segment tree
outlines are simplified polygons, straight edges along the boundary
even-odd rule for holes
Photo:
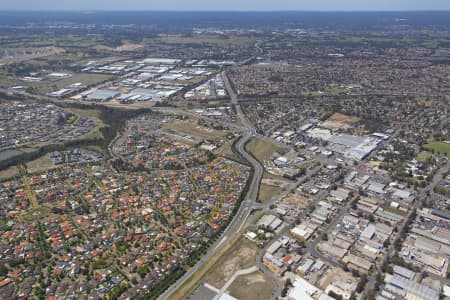
[[[4,265],[6,264],[0,264],[0,276],[3,277],[7,275],[8,273],[8,268]]]
[[[378,290],[383,281],[383,275],[381,273],[377,273],[376,277],[375,290]]]
[[[363,291],[366,284],[368,280],[367,279],[367,275],[362,273],[361,278],[357,286],[356,291],[357,293],[361,293]]]

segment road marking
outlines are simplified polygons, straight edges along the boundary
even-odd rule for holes
[[[220,242],[215,246],[214,250],[215,250],[221,246],[221,244],[222,244],[229,238],[226,236],[224,236]]]
[[[247,217],[248,219],[249,213],[250,212],[248,212],[245,217],[243,222],[241,223],[240,227],[239,227],[237,232],[240,232],[242,228],[245,224],[246,222]]]

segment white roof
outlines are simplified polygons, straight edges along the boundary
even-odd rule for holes
[[[410,197],[411,196],[411,192],[405,190],[401,190],[396,188],[392,188],[390,189],[393,193],[393,196],[403,199],[406,199]]]
[[[361,238],[366,239],[370,239],[374,236],[376,229],[376,228],[374,224],[369,224],[363,231],[361,234]]]
[[[445,285],[443,288],[443,292],[446,297],[450,297],[450,285]]]
[[[310,297],[319,291],[321,291],[319,289],[302,278],[300,277],[296,277],[296,279],[293,283],[293,287],[290,291],[289,294],[289,298],[297,300],[309,300],[314,298]]]
[[[281,247],[281,242],[277,241],[275,241],[267,250],[268,253],[273,254]]]
[[[159,58],[146,58],[148,59],[144,59],[143,62],[149,64],[155,63],[160,64],[174,64],[180,62],[180,60],[179,59],[175,59]]]
[[[302,273],[306,273],[311,267],[314,263],[314,261],[313,260],[308,258],[308,259],[304,260],[306,261],[298,267],[297,270]]]
[[[288,295],[289,297],[289,299],[298,300],[313,300],[313,298],[308,295],[301,287],[293,287],[290,291]]]
[[[266,227],[270,225],[276,218],[274,215],[265,215],[257,222],[258,226],[264,226]]]

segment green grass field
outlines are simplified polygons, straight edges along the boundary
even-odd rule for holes
[[[19,220],[26,222],[36,222],[37,220],[41,220],[48,217],[52,215],[51,208],[47,206],[43,205],[40,206],[36,208],[33,208],[29,209],[19,217]]]
[[[35,160],[26,163],[27,169],[29,173],[34,173],[41,172],[56,168],[57,167],[54,163],[53,159],[50,157],[50,153],[45,155]]]
[[[432,155],[431,153],[426,151],[423,151],[419,153],[416,158],[417,161],[422,163],[428,160]]]
[[[250,152],[253,156],[261,162],[270,159],[271,155],[276,152],[281,152],[284,150],[280,146],[270,141],[258,138],[253,138],[247,143],[246,148],[246,150]]]
[[[430,143],[425,145],[424,148],[428,150],[437,152],[442,153],[448,155],[450,155],[450,143],[444,142],[432,142]]]
[[[283,190],[283,189],[277,186],[274,186],[265,184],[261,184],[260,188],[259,197],[259,201],[264,203],[265,202],[269,201],[274,197],[280,194]]]

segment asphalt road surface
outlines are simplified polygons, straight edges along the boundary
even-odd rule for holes
[[[252,167],[254,171],[247,193],[238,211],[231,222],[225,230],[220,238],[211,246],[206,254],[174,284],[161,294],[158,299],[167,299],[210,259],[229,241],[234,239],[245,224],[253,208],[258,207],[257,200],[260,183],[262,179],[264,169],[262,165],[251,155],[245,150],[245,145],[252,137],[257,135],[256,130],[243,113],[238,103],[236,95],[232,89],[225,72],[224,74],[225,86],[229,94],[238,116],[244,128],[244,134],[235,145],[235,149]]]

